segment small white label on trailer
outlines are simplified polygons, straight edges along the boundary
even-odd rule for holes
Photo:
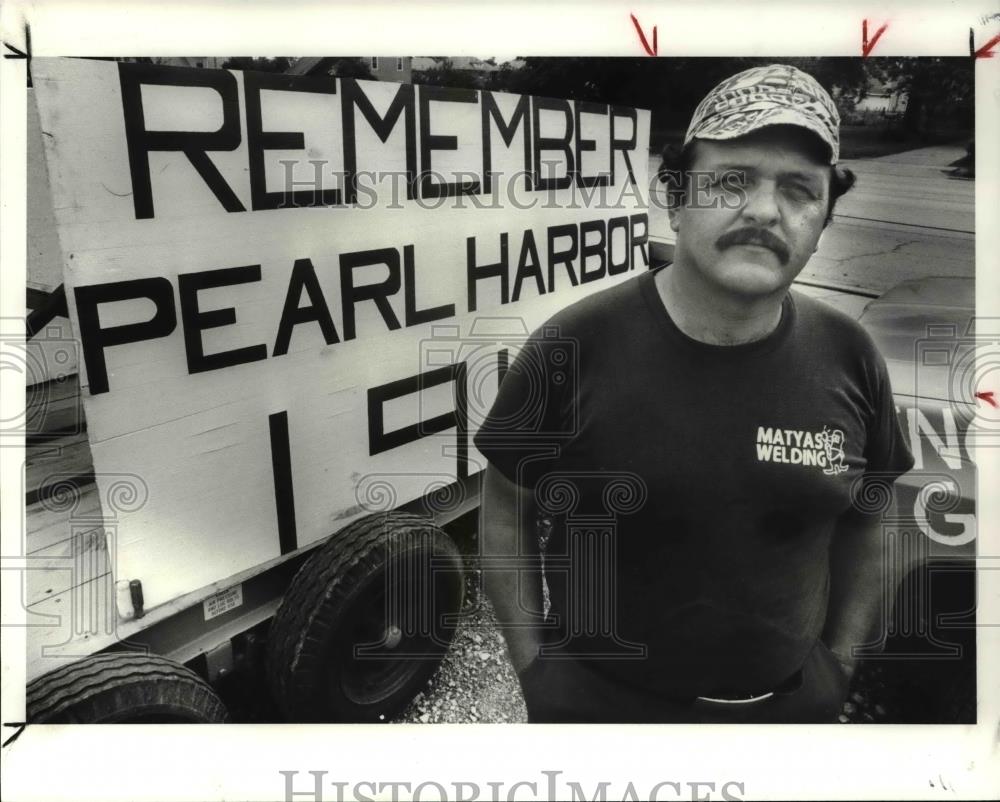
[[[242,585],[236,585],[219,592],[203,601],[204,619],[207,621],[239,607],[243,605],[242,589]]]

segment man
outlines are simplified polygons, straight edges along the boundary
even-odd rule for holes
[[[813,78],[790,66],[772,65],[734,75],[712,90],[694,112],[679,163],[682,193],[668,211],[677,242],[674,263],[596,294],[559,313],[529,341],[502,381],[498,397],[475,442],[490,461],[484,480],[482,526],[486,557],[518,556],[520,569],[489,562],[485,577],[533,721],[626,722],[836,721],[856,660],[851,647],[868,642],[879,612],[883,584],[879,512],[853,502],[882,492],[913,463],[897,424],[886,368],[867,335],[854,321],[788,288],[816,249],[837,197],[849,188],[854,177],[837,167],[839,116],[830,97]],[[537,521],[551,523],[543,570],[551,609],[542,617],[543,574],[538,562]]]

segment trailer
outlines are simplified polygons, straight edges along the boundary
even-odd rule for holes
[[[35,58],[29,95],[29,268],[27,333],[25,603],[28,614],[28,722],[224,722],[229,715],[214,686],[248,660],[265,660],[271,694],[288,721],[390,721],[436,670],[462,615],[463,560],[450,531],[474,514],[484,461],[471,440],[519,346],[557,309],[651,266],[646,191],[649,112],[594,103],[338,78],[163,67],[144,63]]]

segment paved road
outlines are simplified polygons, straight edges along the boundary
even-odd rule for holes
[[[853,160],[842,163],[858,175],[856,186],[840,200],[833,223],[824,235],[820,248],[801,275],[802,279],[881,293],[906,279],[928,276],[974,276],[974,181],[951,178],[943,172],[948,164],[964,154],[964,148],[934,146],[875,159]],[[673,241],[664,210],[651,209],[651,234]],[[651,175],[656,171],[658,159],[650,158]]]

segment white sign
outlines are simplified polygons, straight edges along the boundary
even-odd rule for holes
[[[32,70],[47,156],[71,319],[81,343],[83,395],[98,485],[106,473],[140,475],[148,490],[147,503],[118,517],[117,582],[140,579],[147,609],[269,562],[329,535],[368,511],[396,506],[483,469],[483,460],[470,441],[496,392],[497,376],[525,336],[563,306],[647,268],[648,112],[596,104],[441,87],[80,60],[34,59]]]
[[[237,585],[226,589],[204,600],[203,604],[204,620],[207,621],[243,605],[242,585]]]

